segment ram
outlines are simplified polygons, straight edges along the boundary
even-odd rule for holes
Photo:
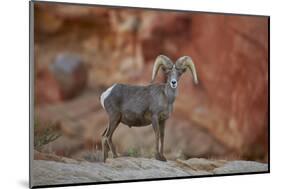
[[[189,56],[184,56],[178,59],[175,64],[167,57],[163,55],[159,55],[156,59],[153,67],[151,84],[146,86],[138,86],[123,84],[115,84],[102,93],[100,100],[102,106],[108,114],[109,122],[108,126],[102,134],[102,143],[103,159],[104,163],[108,155],[110,149],[114,158],[118,156],[112,141],[112,136],[115,130],[118,126],[120,122],[131,127],[138,127],[147,126],[152,124],[156,139],[155,142],[155,156],[156,160],[167,161],[163,154],[165,122],[169,117],[172,111],[174,102],[177,95],[177,89],[180,76],[189,68],[193,76],[193,80],[197,85],[198,81],[195,67],[192,60]],[[160,68],[163,70],[166,80],[166,84],[153,84],[153,83]]]

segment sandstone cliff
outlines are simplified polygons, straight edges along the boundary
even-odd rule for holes
[[[268,143],[268,58],[268,19],[264,17],[253,17],[215,14],[159,12],[158,11],[121,9],[97,7],[64,6],[38,3],[35,7],[35,66],[36,70],[35,83],[36,115],[41,119],[61,122],[62,137],[45,146],[42,151],[70,157],[84,157],[88,150],[100,150],[100,136],[107,123],[107,118],[98,101],[100,95],[103,90],[114,83],[148,84],[150,80],[153,61],[158,54],[165,54],[174,60],[183,55],[188,55],[192,57],[197,68],[200,85],[194,86],[189,75],[184,75],[180,83],[179,95],[176,100],[173,116],[167,123],[167,132],[165,144],[165,152],[171,160],[180,157],[217,157],[229,159],[246,159],[267,161]],[[71,99],[65,98],[64,86],[56,78],[49,69],[49,65],[54,64],[56,57],[65,52],[79,55],[87,70],[87,85],[83,90],[76,88],[78,92]],[[113,138],[120,154],[128,154],[129,149],[134,149],[140,155],[147,157],[152,157],[153,132],[151,128],[130,129],[125,126],[120,126]],[[77,77],[73,75],[66,75],[73,82],[69,84],[71,89],[75,89]],[[157,82],[163,82],[161,76]],[[146,136],[145,142],[141,136]]]

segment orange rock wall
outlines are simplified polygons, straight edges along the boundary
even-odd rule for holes
[[[61,52],[73,52],[80,55],[87,64],[89,77],[88,87],[98,93],[113,83],[118,82],[136,84],[148,84],[150,80],[153,61],[160,54],[164,54],[175,60],[181,56],[188,55],[192,57],[197,69],[200,84],[196,86],[192,84],[191,74],[187,74],[182,77],[179,88],[179,95],[175,103],[174,118],[189,121],[195,127],[204,129],[213,137],[223,145],[227,152],[246,159],[261,159],[266,160],[267,156],[268,136],[268,77],[269,58],[268,53],[268,18],[264,17],[214,14],[183,12],[176,13],[145,10],[136,10],[71,6],[67,6],[47,4],[36,4],[35,9],[35,59],[36,69],[39,75],[36,79],[39,86],[35,88],[39,108],[44,104],[52,104],[58,101],[64,101],[59,94],[58,87],[49,74],[43,74],[56,55]],[[44,92],[45,88],[40,86],[47,81],[50,95]],[[208,149],[208,154],[212,154],[212,150]],[[159,75],[159,82],[163,81]],[[182,131],[188,133],[188,129]],[[195,145],[205,145],[200,143]]]

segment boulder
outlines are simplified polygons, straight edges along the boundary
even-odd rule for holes
[[[55,58],[54,63],[49,65],[49,69],[54,76],[60,86],[61,92],[64,99],[69,99],[74,97],[80,93],[84,90],[87,84],[87,71],[86,67],[84,63],[79,56],[71,54],[65,53],[59,53]]]

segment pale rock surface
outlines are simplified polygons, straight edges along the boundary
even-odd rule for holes
[[[268,165],[262,163],[250,161],[229,161],[229,162],[222,160],[211,160],[200,158],[194,158],[187,160],[181,160],[162,162],[154,159],[126,157],[121,157],[114,159],[108,159],[106,163],[98,162],[95,163],[83,161],[66,161],[60,162],[40,160],[33,160],[33,184],[37,186],[40,185],[65,184],[95,182],[100,182],[124,180],[147,179],[157,178],[180,177],[196,176],[203,175],[224,174],[246,172],[264,172],[268,170]],[[69,163],[62,163],[67,162]]]

